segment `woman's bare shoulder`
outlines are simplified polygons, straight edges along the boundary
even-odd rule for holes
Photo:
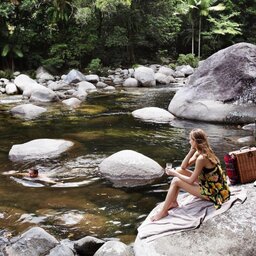
[[[200,165],[205,165],[203,166],[207,165],[209,160],[208,159],[203,156],[205,155],[199,154],[197,158],[196,162],[202,164]]]

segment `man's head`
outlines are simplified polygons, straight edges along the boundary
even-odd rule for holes
[[[29,169],[29,177],[34,178],[38,177],[38,169],[34,167],[33,167]]]

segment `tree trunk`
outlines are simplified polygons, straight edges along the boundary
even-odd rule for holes
[[[199,24],[198,39],[198,58],[200,61],[201,53],[201,15],[199,18]]]
[[[191,37],[192,43],[192,47],[191,51],[194,56],[194,47],[195,35],[194,31],[195,33],[194,29],[195,31],[194,27],[194,23],[192,20],[192,39]]]

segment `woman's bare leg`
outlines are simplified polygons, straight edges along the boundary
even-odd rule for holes
[[[172,182],[169,189],[163,206],[160,212],[159,212],[150,219],[153,221],[155,221],[160,219],[168,215],[168,210],[172,208],[174,208],[178,206],[177,199],[179,191],[180,188],[184,189],[184,190],[193,195],[198,197],[206,199],[206,198],[202,196],[200,192],[200,188],[198,184],[189,184],[176,177],[172,180]]]

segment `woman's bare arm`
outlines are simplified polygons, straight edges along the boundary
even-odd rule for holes
[[[196,160],[199,155],[200,154],[196,151],[197,150],[191,147],[190,151],[188,153],[182,162],[181,167],[182,169],[186,169],[190,166],[194,164]]]
[[[165,172],[169,175],[172,175],[179,178],[189,184],[193,184],[194,182],[198,180],[198,177],[205,165],[205,160],[202,156],[198,156],[200,157],[197,157],[194,171],[192,172],[191,176],[187,176],[182,174],[178,172],[174,169],[168,170]]]

